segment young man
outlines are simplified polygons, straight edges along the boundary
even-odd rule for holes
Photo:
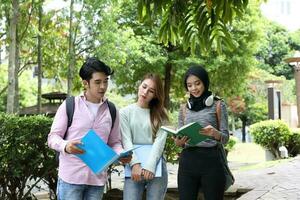
[[[57,196],[59,200],[98,200],[102,198],[107,177],[106,171],[98,175],[94,174],[75,154],[81,154],[85,152],[77,147],[82,137],[92,128],[101,138],[105,142],[118,153],[122,152],[122,147],[120,135],[119,116],[117,111],[114,124],[112,127],[112,119],[105,94],[107,89],[109,76],[113,74],[111,68],[96,58],[89,58],[82,66],[79,73],[84,86],[84,93],[75,97],[74,104],[74,111],[72,125],[68,129],[68,117],[66,113],[66,100],[61,104],[56,113],[48,138],[48,146],[56,151],[60,152],[59,161]],[[128,157],[119,161],[126,163],[130,161],[131,157]]]

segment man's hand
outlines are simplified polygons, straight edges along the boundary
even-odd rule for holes
[[[134,181],[141,181],[142,179],[142,169],[140,164],[138,163],[139,164],[135,164],[132,166],[131,175],[131,179]]]
[[[85,151],[81,149],[76,145],[81,144],[82,144],[80,140],[75,140],[73,141],[69,141],[65,147],[65,152],[71,154],[83,154],[84,152]]]

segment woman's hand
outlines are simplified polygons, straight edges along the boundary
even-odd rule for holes
[[[186,136],[182,136],[184,137],[173,137],[173,139],[176,145],[180,147],[184,147],[189,140],[190,139]]]
[[[152,172],[145,169],[142,169],[142,174],[145,180],[152,180],[154,178],[154,174]]]
[[[214,126],[209,125],[200,130],[200,134],[201,134],[213,137],[216,140],[220,141],[221,137],[221,136],[220,132],[213,127]]]
[[[128,155],[130,156],[123,157],[118,160],[123,164],[126,164],[130,162],[132,158],[132,155]]]
[[[134,181],[141,181],[142,179],[142,169],[140,164],[138,163],[139,164],[135,164],[132,166],[131,173],[131,179]]]

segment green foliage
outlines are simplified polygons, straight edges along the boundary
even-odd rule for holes
[[[238,140],[238,138],[231,136],[230,136],[229,140],[224,147],[227,152],[230,152],[234,147]]]
[[[176,146],[174,141],[172,137],[169,135],[168,135],[165,146],[164,150],[166,157],[167,162],[169,162],[173,164],[178,162],[179,156],[182,149],[181,147]]]
[[[299,30],[297,31],[296,31],[292,33],[291,33],[290,37],[291,35],[291,45],[294,50],[296,50],[300,51],[300,30]]]
[[[156,21],[158,18],[160,22],[159,41],[167,45],[171,43],[176,46],[179,43],[183,43],[184,50],[190,49],[193,53],[197,47],[204,51],[210,50],[213,45],[217,46],[217,50],[221,51],[222,47],[225,46],[232,48],[235,46],[230,34],[229,33],[229,29],[227,25],[231,23],[236,16],[241,16],[247,6],[248,0],[226,1],[227,0],[221,1],[178,1],[174,0],[152,1],[148,1],[138,0],[138,12],[140,21],[149,22]]]
[[[110,91],[106,92],[106,95],[110,101],[111,101],[116,105],[117,109],[120,109],[126,106],[135,102],[134,100],[135,100],[134,98],[130,97],[123,97],[120,95],[114,92]]]
[[[21,117],[14,115],[7,115],[0,112],[0,186],[1,194],[0,199],[25,199],[31,195],[31,191],[39,181],[46,181],[52,191],[55,191],[57,172],[56,170],[57,164],[54,158],[56,154],[46,146],[47,135],[50,130],[52,119],[44,116],[39,116]],[[28,181],[32,183],[31,185],[27,185]]]
[[[240,20],[233,20],[231,33],[234,37],[238,44],[238,48],[233,51],[226,47],[221,55],[216,52],[216,48],[212,47],[212,51],[204,55],[197,51],[197,55],[191,56],[190,53],[184,51],[180,42],[177,46],[171,45],[164,47],[156,41],[157,24],[154,24],[150,27],[135,21],[133,16],[124,16],[124,13],[134,13],[131,6],[126,3],[121,11],[120,16],[121,26],[132,31],[128,37],[125,55],[126,63],[117,68],[114,78],[119,91],[122,95],[135,93],[138,83],[145,73],[150,71],[159,73],[164,80],[169,64],[171,76],[170,81],[165,78],[165,84],[170,84],[170,109],[174,110],[178,109],[180,103],[185,100],[185,91],[183,85],[183,76],[190,64],[194,63],[203,64],[209,72],[211,83],[211,90],[215,93],[223,97],[229,97],[241,93],[245,86],[245,81],[248,73],[255,64],[255,59],[252,55],[255,53],[258,40],[262,31],[259,27],[260,26],[258,12],[258,7],[250,7],[245,14]]]
[[[238,19],[233,20],[231,33],[233,37],[237,43],[237,47],[233,50],[224,47],[223,54],[217,54],[216,51],[212,51],[203,58],[204,62],[203,63],[207,68],[209,72],[211,80],[211,87],[212,91],[222,97],[230,97],[237,96],[242,93],[248,87],[246,82],[249,72],[253,69],[256,64],[256,60],[253,56],[257,49],[260,36],[261,38],[262,31],[261,27],[259,7],[253,5],[249,5],[245,12],[243,16]]]
[[[293,79],[293,68],[288,65],[284,60],[284,59],[288,57],[293,56],[293,51],[297,49],[296,45],[298,40],[292,38],[292,35],[284,28],[280,26],[273,22],[269,22],[264,24],[265,33],[261,39],[259,50],[256,54],[257,60],[258,58],[259,63],[258,67],[267,71],[277,76],[284,76],[288,79]],[[264,18],[264,21],[268,21],[268,20]]]
[[[31,106],[35,104],[37,97],[36,98],[37,92],[37,78],[36,78],[32,76],[33,72],[30,68],[29,70],[25,70],[20,74],[19,79],[19,98],[20,108],[26,107],[27,106]],[[7,65],[3,64],[1,65],[0,66],[0,89],[3,93],[0,94],[0,112],[5,112],[6,108],[7,94],[7,90],[3,90],[7,85]],[[43,89],[45,88],[44,86]]]
[[[279,158],[280,157],[279,148],[281,145],[287,146],[288,143],[291,136],[291,132],[289,128],[286,123],[280,120],[266,120],[268,121],[264,121],[256,123],[250,126],[250,130],[249,130],[253,137],[255,142],[256,143],[271,151],[275,158]]]
[[[300,152],[300,130],[293,130],[288,143],[287,146],[288,151],[291,156],[295,156],[299,154]]]

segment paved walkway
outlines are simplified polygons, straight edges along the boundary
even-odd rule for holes
[[[245,191],[250,190],[239,198],[237,199],[241,200],[300,200],[300,156],[298,156],[289,161],[277,164],[271,167],[261,169],[257,169],[245,171],[237,171],[233,170],[234,175],[236,180],[234,186],[227,191],[228,193],[233,192]],[[168,188],[177,188],[177,165],[173,165],[168,163],[169,179],[168,184]],[[116,173],[112,175],[113,182],[111,186],[122,189],[123,183],[123,179],[122,172],[119,177]],[[230,167],[234,169],[236,164],[230,163]],[[122,168],[118,169],[122,171]]]
[[[257,200],[255,199],[264,200],[284,200],[282,199],[291,200],[300,200],[300,156],[298,156],[293,159],[289,161],[275,165],[277,166],[262,169],[258,169],[247,171],[242,171],[234,172],[235,177],[236,181],[234,187],[241,188],[247,188],[252,190],[241,196],[238,200]]]
[[[236,165],[235,163],[229,163],[231,169],[233,169],[233,173],[236,179],[235,183],[227,192],[228,194],[233,192],[233,193],[245,191],[249,191],[237,199],[240,200],[300,200],[300,155],[286,162],[280,163],[274,166],[262,169],[258,169],[245,171],[235,171]],[[169,179],[168,184],[168,188],[177,188],[177,171],[178,165],[173,165],[168,162]],[[116,173],[112,173],[112,188],[117,188],[122,189],[124,182],[123,167],[116,168],[121,172],[120,174]],[[37,199],[45,199],[45,192],[41,192]]]

